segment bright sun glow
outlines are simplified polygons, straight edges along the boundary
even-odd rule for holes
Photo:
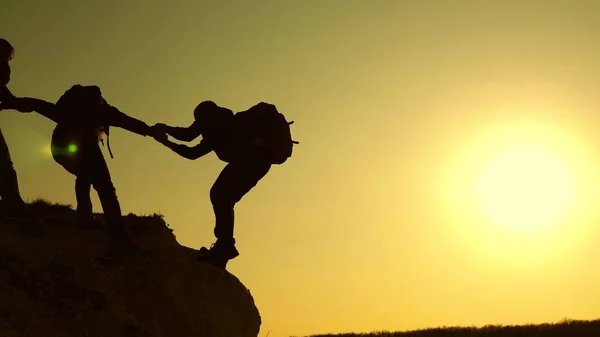
[[[490,263],[500,263],[517,268],[541,268],[565,259],[588,239],[595,228],[595,222],[591,220],[597,213],[599,183],[593,148],[565,127],[546,122],[521,120],[517,122],[494,125],[466,135],[464,145],[456,148],[455,159],[442,166],[446,173],[443,192],[447,195],[444,205],[446,215],[452,222],[451,232],[456,233],[456,240],[466,245],[477,259]]]
[[[479,178],[476,191],[478,200],[485,211],[490,216],[498,223],[516,229],[534,229],[549,225],[556,220],[566,211],[574,196],[574,182],[571,175],[563,163],[556,157],[540,148],[532,146],[515,146],[494,158],[484,170]]]

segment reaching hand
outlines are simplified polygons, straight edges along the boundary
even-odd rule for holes
[[[168,140],[168,136],[165,131],[160,129],[162,128],[155,126],[150,127],[150,130],[149,135],[159,142],[162,143],[166,142]]]
[[[154,135],[153,134],[153,138],[157,141],[162,144],[165,144],[168,140],[168,135],[165,133],[158,133]]]
[[[163,133],[167,133],[168,129],[166,124],[162,123],[156,123],[152,128],[156,130],[158,132]]]
[[[28,98],[19,98],[18,101],[18,105],[17,110],[23,113],[29,113],[33,111],[34,110],[33,107],[34,103],[33,100],[32,100]]]

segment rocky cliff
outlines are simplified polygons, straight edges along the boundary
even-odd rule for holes
[[[140,247],[148,253],[124,258],[113,264],[98,263],[96,259],[108,249],[108,235],[102,224],[92,229],[79,228],[75,221],[75,213],[69,206],[53,205],[40,200],[29,205],[30,214],[25,218],[0,218],[0,336],[5,337],[110,337],[160,337],[212,336],[227,337],[254,337],[258,336],[261,319],[249,290],[234,276],[227,272],[196,261],[196,251],[178,244],[172,231],[159,215],[137,216],[130,214],[123,219]]]

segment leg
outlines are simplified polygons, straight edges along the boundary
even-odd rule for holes
[[[214,234],[218,241],[224,243],[231,244],[235,244],[234,233],[234,208],[235,204],[231,195],[231,191],[239,170],[234,164],[228,164],[219,175],[212,187],[210,191],[210,200],[212,204],[215,217],[215,221]]]
[[[217,265],[224,268],[228,260],[232,259],[240,255],[235,248],[234,229],[234,206],[246,194],[266,175],[270,168],[270,164],[259,162],[246,161],[246,162],[231,163],[226,166],[217,179],[211,189],[210,194],[211,201],[215,215],[216,222],[214,231],[217,241],[210,250],[213,262]],[[206,256],[209,250],[204,248],[200,251]]]
[[[210,192],[210,197],[214,212],[216,221],[214,233],[217,239],[226,243],[235,243],[234,236],[234,208],[237,203],[266,175],[270,168],[270,164],[250,163],[231,163],[226,166],[213,185]]]
[[[91,199],[90,195],[91,189],[91,181],[87,175],[80,175],[76,177],[75,188],[77,203],[77,212],[79,224],[83,226],[91,226],[93,218],[93,211]]]
[[[113,234],[123,234],[124,230],[120,205],[116,194],[116,190],[113,184],[108,167],[101,151],[98,145],[94,144],[96,146],[91,146],[87,147],[84,161],[85,169],[89,174],[91,183],[98,194],[103,210],[106,223]]]
[[[18,213],[24,210],[24,202],[21,197],[18,184],[17,175],[13,165],[8,147],[4,137],[0,129],[0,196],[2,199],[6,209],[10,212],[14,212]]]
[[[93,209],[90,195],[91,189],[91,180],[89,170],[85,169],[86,158],[84,156],[85,153],[77,153],[74,155],[68,155],[61,151],[53,152],[53,159],[67,171],[76,177],[75,184],[75,190],[77,205],[77,213],[79,225],[84,226],[91,226],[93,218]],[[66,146],[53,144],[52,145],[53,150],[60,148],[64,148]]]
[[[109,170],[100,148],[96,142],[95,146],[89,146],[86,148],[85,161],[85,169],[89,174],[92,185],[97,192],[102,205],[106,225],[108,226],[111,238],[111,247],[107,255],[120,255],[130,253],[136,251],[136,246],[125,227],[122,218],[121,208],[116,194],[116,190],[112,182]]]

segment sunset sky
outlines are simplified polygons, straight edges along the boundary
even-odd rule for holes
[[[73,84],[98,84],[111,105],[150,124],[190,125],[194,106],[206,99],[239,112],[263,100],[274,104],[292,121],[292,135],[299,143],[290,161],[275,167],[236,207],[236,237],[241,255],[227,266],[251,291],[263,318],[261,337],[271,330],[270,337],[375,330],[404,330],[446,325],[514,324],[596,318],[600,310],[600,210],[595,210],[600,200],[600,137],[598,131],[600,61],[600,5],[597,1],[327,0],[227,1],[7,0],[0,11],[0,34],[16,47],[10,88],[16,96],[31,96],[54,101]],[[105,152],[124,213],[163,213],[181,244],[197,249],[213,242],[213,215],[208,191],[224,164],[212,154],[194,161],[185,160],[155,141],[114,128],[110,136],[114,160]],[[75,204],[74,179],[46,154],[54,124],[40,115],[1,111],[0,125],[11,150],[24,198]],[[93,192],[95,210],[102,208]]]

